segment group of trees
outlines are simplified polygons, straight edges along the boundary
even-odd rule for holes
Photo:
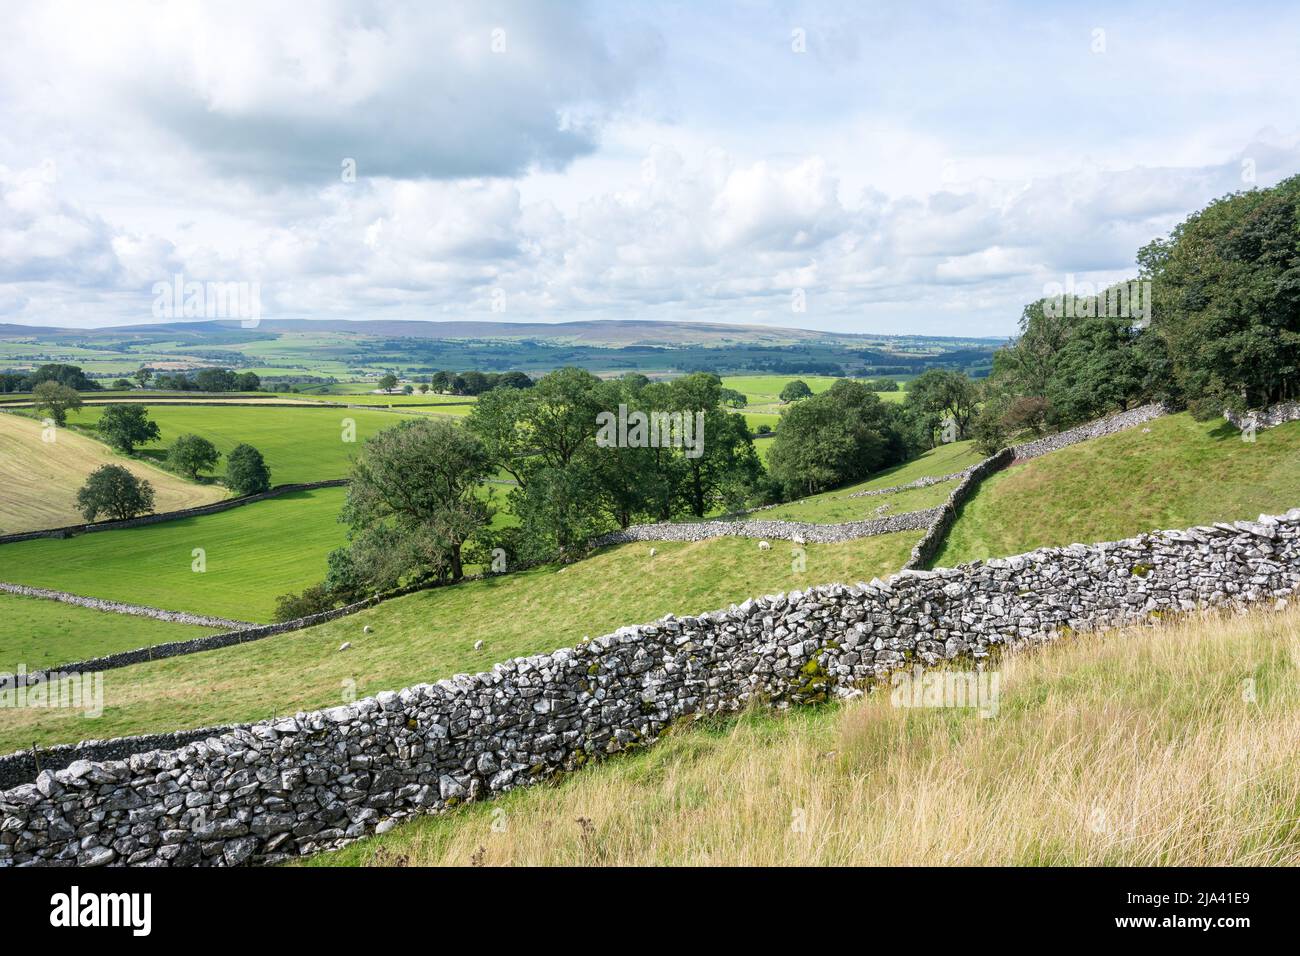
[[[227,368],[204,368],[189,372],[177,372],[171,373],[152,370],[146,367],[139,370],[134,377],[141,387],[150,386],[162,390],[215,392],[256,391],[261,390],[261,378],[254,372],[236,372]]]
[[[1300,177],[1292,177],[1275,187],[1228,195],[1192,215],[1166,238],[1155,240],[1139,251],[1137,284],[1122,283],[1063,310],[1059,300],[1043,299],[1025,306],[1017,339],[995,354],[993,371],[983,389],[975,431],[983,447],[993,448],[1024,432],[1052,431],[1155,400],[1186,407],[1202,418],[1300,397]]]
[[[431,391],[440,394],[478,396],[497,388],[527,389],[533,386],[534,382],[526,373],[515,371],[500,373],[492,372],[488,373],[473,370],[464,372],[438,371],[429,376],[416,377],[414,386],[405,386],[403,390],[409,394],[417,388],[422,394]],[[379,387],[389,393],[398,387],[399,381],[395,374],[389,373],[380,378]]]
[[[498,387],[483,393],[463,425],[445,420],[411,420],[385,430],[367,441],[355,463],[342,519],[350,528],[348,545],[330,554],[326,578],[320,586],[281,599],[279,616],[298,616],[401,584],[424,580],[459,580],[467,562],[489,564],[496,549],[513,565],[577,557],[597,534],[633,523],[704,515],[717,507],[743,506],[759,489],[763,472],[743,417],[723,410],[721,380],[710,372],[688,375],[670,382],[653,382],[638,373],[607,382],[579,368],[562,368],[539,379],[531,388]],[[484,482],[497,472],[509,475],[515,484],[508,493],[515,526],[492,529],[493,508]]]
[[[45,364],[30,372],[11,370],[0,370],[0,393],[34,392],[43,383],[51,382],[75,391],[96,391],[101,389],[100,384],[86,376],[80,367],[66,364],[52,363]]]
[[[769,455],[767,499],[780,500],[812,494],[867,477],[871,473],[906,460],[913,448],[907,414],[901,405],[883,402],[866,383],[840,378],[826,391],[799,400],[784,412]]]

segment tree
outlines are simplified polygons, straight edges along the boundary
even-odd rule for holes
[[[463,383],[462,390],[464,394],[476,396],[488,391],[489,383],[487,377],[481,372],[473,370],[462,373],[459,377]]]
[[[252,372],[244,372],[238,374],[235,379],[234,390],[241,391],[259,391],[261,387],[261,383],[260,376]]]
[[[153,370],[146,367],[141,367],[133,376],[141,388],[145,387],[154,375]]]
[[[36,411],[46,414],[60,427],[66,425],[66,415],[69,410],[79,410],[83,403],[77,391],[54,380],[47,380],[35,386],[33,393]]]
[[[979,396],[974,384],[965,373],[932,367],[909,384],[905,405],[908,411],[918,419],[929,433],[932,443],[947,421],[953,423],[956,441],[967,437],[970,424],[979,406]]]
[[[203,437],[192,434],[186,434],[178,437],[169,448],[167,460],[171,467],[192,479],[197,478],[200,471],[209,471],[215,468],[220,454],[214,445]]]
[[[77,494],[77,501],[80,509],[87,521],[94,521],[101,512],[116,520],[126,520],[152,511],[154,506],[154,491],[149,481],[138,478],[127,469],[118,465],[105,465],[93,471]]]
[[[387,393],[392,391],[398,385],[398,380],[397,376],[391,373],[387,373],[379,379],[378,385],[380,389]]]
[[[558,558],[563,561],[579,557],[594,537],[611,529],[599,503],[600,489],[596,473],[590,462],[585,460],[565,468],[546,466],[535,472],[529,485],[511,493],[512,509],[520,522],[517,539],[518,558],[527,562]]]
[[[779,397],[781,402],[786,403],[793,403],[812,396],[813,393],[810,387],[802,380],[796,379],[786,384],[781,391]]]
[[[728,407],[735,408],[743,408],[747,406],[747,396],[737,390],[726,388],[722,388],[720,392],[720,401]]]
[[[428,393],[430,389],[430,386],[428,382],[421,382],[418,387],[421,394],[424,395]]]
[[[437,393],[444,393],[448,391],[450,387],[450,376],[448,372],[444,371],[437,371],[430,377],[430,386],[433,391]]]
[[[113,388],[116,390],[128,390],[132,388],[132,383],[130,380],[123,378],[118,378],[113,384]]]
[[[698,448],[684,449],[681,456],[685,471],[685,497],[691,511],[696,517],[703,517],[712,506],[724,503],[733,507],[744,502],[762,472],[750,432],[743,416],[730,414],[719,407],[723,389],[717,375],[710,373],[696,373],[675,379],[669,385],[672,410],[692,418]],[[698,434],[700,421],[704,432]]]
[[[106,407],[97,425],[97,430],[111,446],[126,454],[131,454],[137,445],[160,439],[160,431],[158,425],[148,419],[146,406],[138,404],[114,404]]]
[[[783,412],[768,459],[768,472],[780,485],[786,497],[799,497],[862,479],[873,472],[905,460],[910,449],[902,426],[903,411],[896,405],[885,403],[861,382],[847,379],[835,382],[829,390],[800,402]]]
[[[384,536],[390,552],[402,560],[403,577],[417,579],[428,576],[458,580],[463,576],[461,552],[466,541],[487,525],[492,513],[477,491],[491,470],[491,461],[479,438],[459,424],[442,420],[414,420],[383,430],[367,441],[355,464],[341,519],[351,527],[350,539],[363,542],[376,534]]]
[[[407,384],[402,386],[402,393],[408,396],[414,393],[414,386]]]
[[[269,490],[271,473],[259,451],[251,445],[244,443],[238,445],[228,453],[225,484],[242,496]]]

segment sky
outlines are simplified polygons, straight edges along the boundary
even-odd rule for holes
[[[543,321],[651,319],[741,323],[847,332],[998,336],[1014,333],[1022,308],[1053,284],[1115,281],[1136,275],[1135,252],[1216,197],[1300,174],[1300,4],[966,3],[346,2],[4,2],[0,19],[0,323],[85,327],[158,321],[158,282],[240,282],[257,287],[263,318]]]

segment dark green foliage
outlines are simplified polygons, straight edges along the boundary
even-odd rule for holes
[[[200,472],[214,469],[220,457],[220,453],[210,441],[198,435],[186,434],[178,437],[168,450],[167,463],[175,470],[191,478],[196,478]]]
[[[797,497],[815,493],[864,478],[873,472],[904,461],[909,451],[901,408],[885,403],[860,381],[844,380],[837,382],[827,391],[802,401],[784,412],[768,460],[769,472],[787,497]]]
[[[277,623],[289,621],[331,610],[337,605],[335,598],[324,585],[315,585],[306,588],[299,594],[288,593],[277,598],[274,619]]]
[[[785,403],[796,402],[809,397],[813,394],[811,389],[804,381],[796,379],[784,386],[779,395],[780,400]]]
[[[118,465],[105,465],[93,471],[77,495],[78,506],[87,521],[94,521],[101,513],[114,520],[126,520],[152,511],[154,506],[154,490],[147,480],[139,479],[127,469]]]
[[[260,452],[247,443],[238,445],[228,453],[225,484],[240,495],[255,494],[269,489],[271,473]]]
[[[96,426],[99,434],[114,448],[126,454],[131,454],[137,445],[144,444],[159,439],[160,431],[156,423],[148,419],[146,406],[139,404],[113,404],[105,408]]]

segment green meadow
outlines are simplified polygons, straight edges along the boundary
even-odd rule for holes
[[[318,582],[324,577],[326,553],[344,542],[346,528],[336,520],[347,489],[329,488],[292,493],[214,514],[113,531],[96,532],[67,539],[37,539],[0,546],[0,581],[68,591],[72,593],[259,623],[271,621],[277,596]],[[206,571],[193,571],[194,549],[203,549]]]
[[[49,600],[0,593],[0,673],[12,673],[21,663],[30,671],[150,645],[191,639],[214,633],[214,629],[160,621],[149,618],[110,613]]]
[[[1012,467],[989,478],[961,511],[935,564],[947,566],[978,559],[1021,553],[1035,548],[1120,539],[1156,529],[1173,529],[1228,520],[1255,519],[1262,513],[1280,513],[1300,505],[1300,421],[1259,432],[1254,443],[1243,441],[1238,431],[1219,419],[1200,423],[1185,413],[1157,419],[1148,425],[1078,444]]]
[[[162,457],[168,444],[181,434],[194,433],[211,440],[223,456],[239,443],[249,443],[261,452],[269,465],[274,485],[347,477],[352,459],[365,439],[405,419],[395,413],[365,409],[304,406],[259,408],[215,405],[205,406],[181,406],[149,405],[148,417],[160,426],[161,440],[139,449],[145,456]],[[95,426],[102,414],[102,408],[84,408],[80,414],[68,417],[72,425]],[[217,474],[224,472],[224,459],[218,464]]]
[[[29,746],[234,722],[336,705],[357,696],[481,670],[509,657],[547,652],[669,613],[684,615],[716,609],[758,594],[780,592],[824,582],[868,580],[900,569],[920,533],[886,535],[842,544],[806,546],[806,568],[797,572],[789,549],[779,545],[763,553],[754,541],[728,538],[689,543],[660,542],[652,558],[648,544],[632,544],[602,550],[589,559],[558,570],[553,566],[412,594],[327,624],[229,648],[116,669],[106,674],[104,716],[91,721],[71,710],[0,710],[0,753]]]

